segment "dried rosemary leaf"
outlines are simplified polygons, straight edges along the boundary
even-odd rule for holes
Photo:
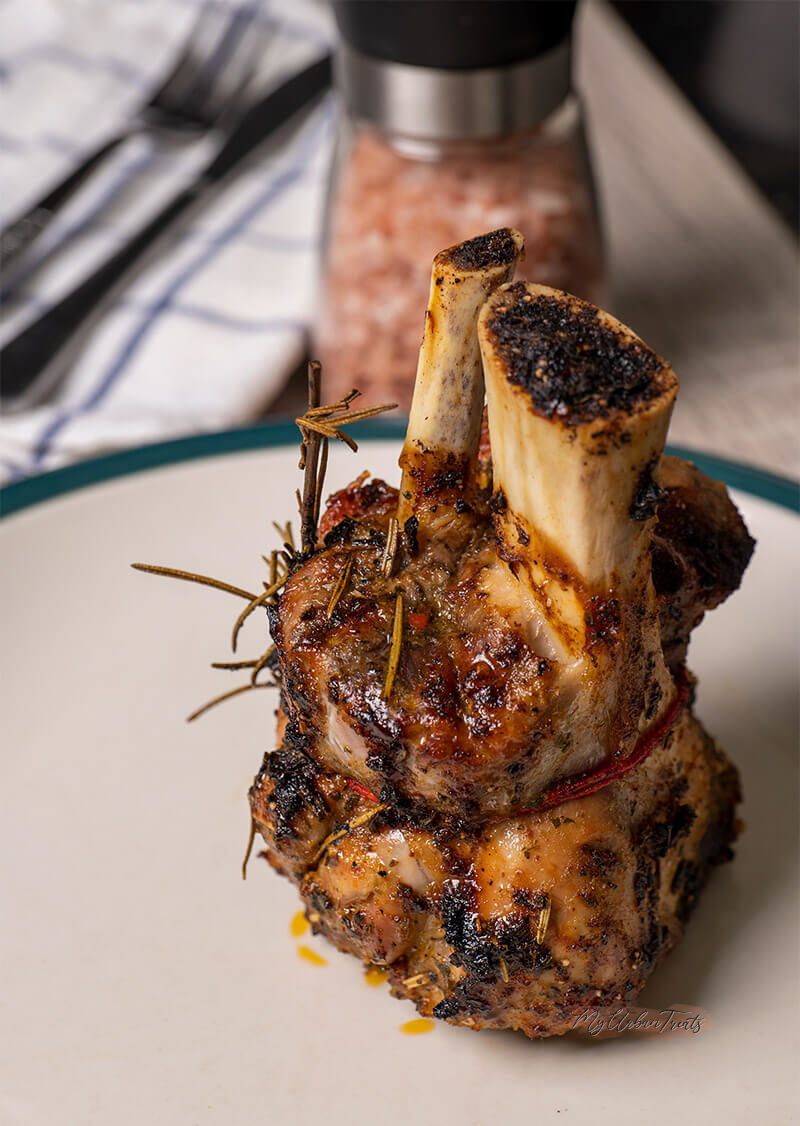
[[[403,600],[402,593],[398,592],[396,597],[394,617],[392,631],[392,638],[389,659],[383,693],[385,700],[390,698],[400,658],[402,639]]]
[[[255,685],[248,683],[238,687],[210,700],[187,717],[187,722],[191,722],[218,704],[255,688],[266,688],[272,686],[268,684],[263,684]]]
[[[390,578],[396,554],[398,542],[399,524],[397,518],[391,517],[388,524],[385,545],[380,564],[382,575],[386,578]]]
[[[315,855],[311,865],[315,865],[331,845],[351,831],[368,823],[380,812],[389,807],[385,804],[381,804],[364,812],[353,818],[340,828],[332,833],[325,839]]]
[[[205,585],[252,601],[257,596],[243,589],[210,577],[177,569],[142,563],[132,563],[131,567],[142,572],[170,577]]]
[[[281,525],[273,520],[273,526],[284,544],[293,552],[295,549],[295,545],[291,520],[287,521],[285,525]]]
[[[326,616],[329,621],[334,611],[346,588],[353,565],[353,556],[351,553],[347,558],[333,590],[327,607]]]
[[[325,478],[327,470],[329,450],[329,442],[328,438],[323,438],[321,449],[315,489],[314,508],[313,516],[315,529],[318,525],[321,506],[321,501]]]
[[[255,820],[251,815],[249,837],[245,855],[242,864],[242,879],[246,881],[247,875],[247,868],[254,842],[256,831],[256,825]]]
[[[537,926],[535,938],[537,944],[541,944],[544,940],[550,918],[551,910],[551,902],[548,896],[544,905],[541,910]]]
[[[253,663],[253,670],[251,676],[251,682],[252,686],[256,687],[258,674],[267,664],[275,652],[276,647],[272,644],[259,659]],[[263,686],[272,686],[271,684]]]
[[[255,609],[268,603],[274,596],[285,584],[289,576],[284,574],[281,578],[267,588],[262,594],[253,597],[248,605],[243,610],[238,617],[234,625],[232,633],[232,649],[235,653],[239,633],[242,626],[247,618]]]

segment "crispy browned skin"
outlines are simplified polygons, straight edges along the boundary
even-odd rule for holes
[[[552,758],[569,754],[568,725],[551,707],[557,670],[530,642],[523,609],[514,614],[515,590],[503,597],[509,573],[499,560],[492,514],[480,494],[469,503],[437,503],[427,511],[423,531],[401,535],[393,577],[383,579],[379,569],[389,515],[394,509],[397,492],[382,482],[360,480],[332,497],[319,529],[325,545],[289,580],[272,620],[287,715],[309,735],[308,752],[322,767],[350,775],[376,793],[472,821],[531,805],[531,796],[553,777],[575,771]],[[753,545],[725,489],[677,458],[666,458],[662,477],[666,490],[655,531],[653,560],[665,652],[673,667],[683,658],[690,631],[705,611],[737,587]],[[390,700],[383,693],[397,590],[402,592],[405,623],[400,662]],[[593,608],[598,652],[615,644],[613,607]],[[346,589],[329,616],[328,604],[348,558],[353,561]],[[608,739],[615,744],[614,723],[626,722],[624,714],[608,724]]]
[[[635,999],[656,962],[674,945],[711,867],[730,856],[739,786],[734,768],[688,712],[669,741],[627,777],[587,797],[544,812],[505,819],[478,828],[411,817],[390,807],[381,809],[352,790],[341,776],[322,770],[305,752],[306,741],[290,723],[282,750],[267,758],[250,794],[253,815],[271,865],[299,885],[312,925],[343,950],[388,969],[394,994],[412,999],[422,1013],[473,1027],[515,1028],[534,1038],[565,1033],[584,1010]]]
[[[675,456],[664,456],[658,480],[666,493],[660,506],[651,548],[653,581],[659,598],[663,649],[670,665],[675,666],[685,658],[690,633],[700,622],[706,610],[713,609],[737,589],[756,545],[723,484],[710,478],[691,463]]]

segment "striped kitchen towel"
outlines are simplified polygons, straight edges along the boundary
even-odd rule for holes
[[[111,450],[244,423],[263,412],[302,357],[316,295],[322,215],[334,130],[334,107],[330,95],[267,145],[263,157],[228,182],[160,257],[118,294],[64,383],[45,405],[0,418],[0,481],[7,482]],[[7,223],[59,181],[80,158],[120,127],[150,95],[169,70],[205,0],[80,0],[5,0],[0,6],[0,159],[3,165],[0,222]],[[18,297],[5,308],[0,340],[6,341],[76,284],[197,171],[211,150],[208,137],[165,150],[139,136],[125,143],[55,221],[34,251],[55,250],[45,263],[28,271]],[[257,18],[269,31],[256,85],[263,91],[329,50],[333,33],[327,10],[313,0],[257,0]]]

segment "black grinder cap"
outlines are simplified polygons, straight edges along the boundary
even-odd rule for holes
[[[504,67],[545,54],[569,37],[576,5],[572,0],[334,0],[333,7],[341,36],[346,43],[364,55],[389,62],[446,70],[462,70]]]

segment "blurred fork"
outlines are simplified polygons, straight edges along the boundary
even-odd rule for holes
[[[173,143],[196,139],[216,126],[224,127],[228,116],[240,101],[258,62],[264,43],[264,34],[255,34],[251,31],[262,0],[253,0],[232,10],[208,0],[199,13],[190,36],[173,69],[153,96],[119,132],[88,155],[81,164],[34,206],[0,232],[0,293],[6,301],[25,275],[23,258],[62,207],[94,170],[123,142],[138,134],[150,134],[158,141]]]
[[[167,236],[229,178],[234,175],[271,135],[279,131],[327,90],[331,81],[331,56],[327,54],[283,80],[239,114],[197,177],[171,197],[161,210],[78,285],[0,348],[0,404],[3,414],[23,410],[44,400],[60,383],[114,296],[129,284],[134,271],[157,256]]]

